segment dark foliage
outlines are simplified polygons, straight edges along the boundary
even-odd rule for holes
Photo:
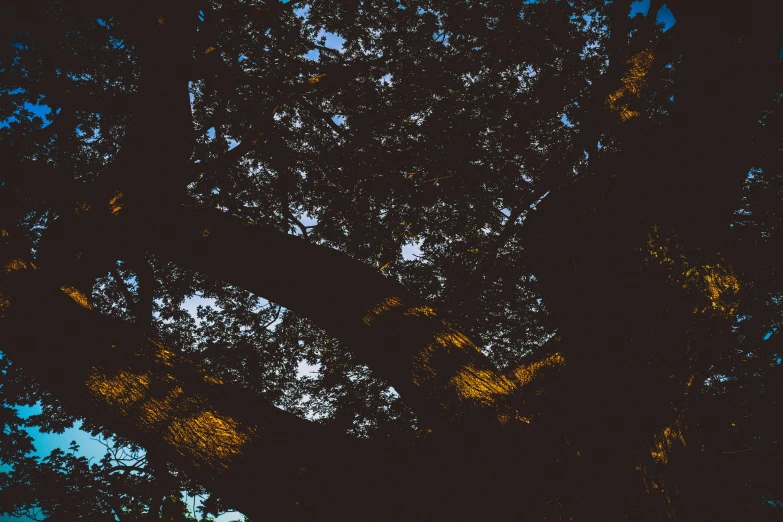
[[[778,2],[753,0],[727,10],[705,0],[649,1],[648,11],[637,14],[629,0],[388,0],[130,2],[0,0],[0,320],[1,377],[0,512],[59,520],[192,520],[181,494],[205,495],[201,517],[236,509],[256,520],[366,519],[683,520],[778,520],[783,513],[782,432],[775,416],[783,398],[783,279],[779,265],[783,208],[783,94],[780,59],[783,8]],[[106,443],[106,457],[93,463],[69,449],[36,458],[25,425],[59,433],[79,419]],[[42,414],[20,420],[13,407],[41,402]],[[674,15],[668,30],[659,17]]]

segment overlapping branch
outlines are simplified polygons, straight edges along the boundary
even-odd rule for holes
[[[211,377],[208,372],[153,338],[144,337],[138,328],[122,321],[108,319],[93,311],[74,289],[60,290],[56,270],[36,269],[32,263],[19,261],[10,268],[7,264],[1,287],[5,304],[1,310],[2,350],[22,365],[70,408],[109,429],[156,451],[159,456],[197,477],[208,488],[245,513],[251,514],[260,509],[259,494],[264,497],[263,513],[276,512],[289,516],[300,500],[317,501],[320,493],[305,485],[323,473],[337,473],[336,461],[351,468],[352,460],[344,453],[353,443],[339,434],[273,407],[251,393]],[[259,474],[276,478],[266,485],[263,493],[248,478]],[[46,329],[36,324],[43,313],[47,319]]]

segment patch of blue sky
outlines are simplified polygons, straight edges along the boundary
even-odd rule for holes
[[[664,4],[659,10],[656,16],[656,21],[664,24],[664,31],[666,31],[674,25],[676,21],[672,13],[668,8],[668,6]],[[636,0],[631,6],[629,16],[633,17],[639,14],[646,16],[650,7],[650,0]]]
[[[51,109],[49,106],[42,104],[35,104],[28,102],[24,102],[24,108],[32,113],[34,117],[40,117],[43,121],[43,127],[47,126],[52,122],[46,117],[51,113]],[[0,121],[0,128],[8,127],[13,122],[17,121],[16,116],[12,116],[4,121]],[[21,88],[8,93],[9,95],[16,94],[23,92]]]
[[[591,12],[582,16],[582,18],[585,23],[580,28],[581,31],[596,30],[596,29],[601,33],[606,33],[607,27],[604,23],[598,28],[594,27],[594,15],[595,11],[591,11]],[[585,59],[596,55],[597,51],[600,47],[600,42],[592,39],[587,41],[584,48],[580,54],[581,59]]]
[[[441,31],[433,33],[433,39],[439,42],[448,48],[449,44],[449,34],[445,31]]]
[[[116,37],[110,35],[109,37],[109,41],[113,48],[117,48],[121,49],[125,48],[125,45],[124,40],[116,38]]]
[[[307,227],[313,227],[317,225],[318,224],[317,220],[306,213],[302,213],[298,218],[301,223]]]
[[[663,5],[659,11],[656,17],[657,21],[664,24],[663,31],[667,31],[676,23],[676,19],[674,18],[673,14],[666,5]]]
[[[298,364],[297,369],[297,377],[300,378],[306,377],[310,377],[315,374],[317,374],[321,367],[318,363],[313,365],[304,360],[300,360]]]
[[[222,308],[217,305],[217,301],[213,298],[204,297],[200,295],[186,297],[181,306],[198,324],[201,320],[198,317],[198,307],[206,308],[209,307],[221,313]],[[282,320],[282,312],[277,320],[270,324],[268,327],[272,331]],[[266,300],[261,298],[261,307],[271,306],[271,304]]]
[[[62,433],[45,433],[34,427],[25,427],[24,430],[32,437],[35,450],[34,455],[41,458],[49,455],[53,449],[67,449],[73,440],[79,447],[77,455],[96,460],[102,458],[106,451],[105,446],[89,433],[81,429],[82,422],[78,420],[73,427],[67,429]],[[42,412],[41,403],[30,406],[17,406],[16,410],[20,418],[25,419]]]
[[[316,37],[316,41],[319,42],[323,37],[324,41],[323,46],[342,53],[346,40],[337,34],[321,30]],[[305,58],[316,62],[320,56],[320,51],[317,49],[313,49],[304,55]]]
[[[641,14],[645,17],[649,10],[650,4],[650,0],[638,0],[631,4],[630,13],[631,18],[637,14]]]
[[[51,121],[47,121],[47,116],[51,113],[51,109],[48,105],[39,104],[25,103],[25,108],[30,111],[36,116],[42,118],[44,121],[44,126],[48,125]]]
[[[78,136],[84,137],[86,143],[92,143],[100,139],[100,134],[99,129],[92,129],[90,136],[87,136],[87,133],[80,128],[82,127],[77,127],[76,131]]]
[[[210,140],[215,139],[216,135],[216,130],[213,126],[206,131],[207,136]],[[239,142],[233,139],[229,138],[228,141],[229,149],[227,150],[230,150],[236,147],[239,143]]]
[[[216,300],[213,298],[208,298],[196,295],[188,297],[184,300],[181,306],[186,311],[192,316],[194,320],[198,321],[197,312],[199,306],[205,308],[209,306],[214,309],[219,309],[216,304]]]
[[[422,249],[421,251],[422,239],[418,239],[411,242],[404,244],[402,248],[402,255],[403,259],[410,261],[418,258],[423,256]]]
[[[247,520],[238,512],[234,511],[230,511],[221,515],[215,519],[215,522],[229,522],[240,521]]]
[[[191,496],[186,493],[188,492],[183,492],[183,500],[188,509],[193,516],[197,516],[198,510],[202,505],[206,497],[202,495]],[[242,514],[236,511],[230,511],[225,513],[214,519],[214,522],[229,522],[245,520]]]

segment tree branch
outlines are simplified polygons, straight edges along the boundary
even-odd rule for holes
[[[9,305],[4,305],[0,322],[3,333],[2,350],[61,399],[69,408],[150,449],[155,449],[161,458],[173,463],[240,510],[251,515],[275,513],[282,518],[288,518],[300,499],[319,500],[322,493],[306,485],[323,481],[322,473],[346,473],[336,463],[343,461],[346,470],[354,466],[354,460],[343,451],[353,446],[348,438],[329,429],[296,417],[264,402],[255,395],[210,377],[207,372],[153,339],[141,344],[136,329],[125,322],[108,319],[74,302],[77,298],[58,289],[57,272],[31,269],[27,267],[0,277],[0,287]],[[245,479],[260,474],[275,478],[259,491],[254,482]],[[50,319],[44,329],[36,323],[42,312]],[[78,357],[67,346],[79,346]]]
[[[143,473],[149,472],[148,468],[143,468],[136,466],[120,465],[116,465],[111,468],[104,471],[103,474],[110,474],[119,471],[129,472],[133,471],[137,471]]]
[[[430,307],[422,303],[397,283],[385,277],[375,269],[334,250],[312,244],[269,227],[246,225],[221,212],[209,210],[185,210],[169,217],[162,231],[144,236],[150,250],[171,261],[242,287],[309,318],[328,332],[339,338],[379,375],[392,385],[417,412],[425,425],[445,427],[481,418],[483,423],[507,409],[517,411],[511,402],[522,384],[503,377],[475,345]],[[257,255],[259,243],[275,255]]]
[[[274,125],[270,121],[280,108],[292,99],[298,99],[305,104],[310,104],[304,98],[304,94],[317,89],[323,89],[327,91],[334,89],[340,85],[356,71],[362,71],[379,64],[387,61],[382,57],[353,65],[337,65],[331,64],[319,68],[322,72],[285,90],[285,95],[276,100],[275,104],[262,107],[251,117],[260,120],[260,125],[255,129],[235,147],[220,157],[213,160],[203,161],[195,165],[196,172],[201,172],[222,168],[240,159],[269,137]],[[344,134],[344,128],[337,131]],[[334,122],[330,122],[338,128]]]
[[[138,317],[138,303],[134,302],[132,296],[118,270],[116,266],[112,268],[111,273],[121,293],[127,304],[128,309],[135,315]]]
[[[276,322],[279,318],[282,307],[278,305],[273,320],[268,323],[264,325],[264,328],[268,328]]]
[[[146,259],[143,253],[132,256],[131,265],[136,270],[139,290],[138,291],[138,301],[136,311],[137,325],[141,331],[151,334],[154,323],[153,311],[154,305],[154,295],[156,282],[154,272],[152,267]]]
[[[299,97],[297,100],[315,115],[323,119],[323,121],[339,135],[344,138],[348,137],[344,128],[334,122],[333,118],[323,111],[311,103],[303,97]]]
[[[309,235],[306,226],[294,216],[285,200],[281,200],[282,213],[290,222],[298,227],[302,235],[302,238],[306,241],[310,241]]]
[[[108,500],[113,511],[119,522],[127,522],[128,519],[122,509],[122,507],[116,498],[109,496]]]

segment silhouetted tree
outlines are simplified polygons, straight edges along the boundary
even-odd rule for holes
[[[52,518],[185,520],[179,492],[208,490],[207,512],[234,508],[256,519],[491,519],[501,516],[529,520],[773,520],[781,516],[783,489],[779,476],[781,431],[774,418],[780,400],[783,281],[777,268],[781,208],[781,3],[755,0],[727,9],[705,0],[651,1],[647,14],[629,15],[632,2],[517,0],[320,1],[70,2],[0,2],[0,265],[0,339],[4,353],[3,400],[9,405],[42,402],[44,412],[29,422],[57,431],[81,417],[88,429],[145,451],[143,471],[114,479],[112,453],[97,466],[62,451],[32,462],[18,419],[5,407],[3,461],[13,463],[0,508],[8,511],[37,506]],[[193,295],[214,300],[193,318],[182,306]],[[656,16],[665,8],[677,22],[666,32]],[[50,107],[45,124],[29,104]],[[302,361],[315,367],[311,375],[297,375]],[[406,245],[417,245],[418,255],[402,257]]]

